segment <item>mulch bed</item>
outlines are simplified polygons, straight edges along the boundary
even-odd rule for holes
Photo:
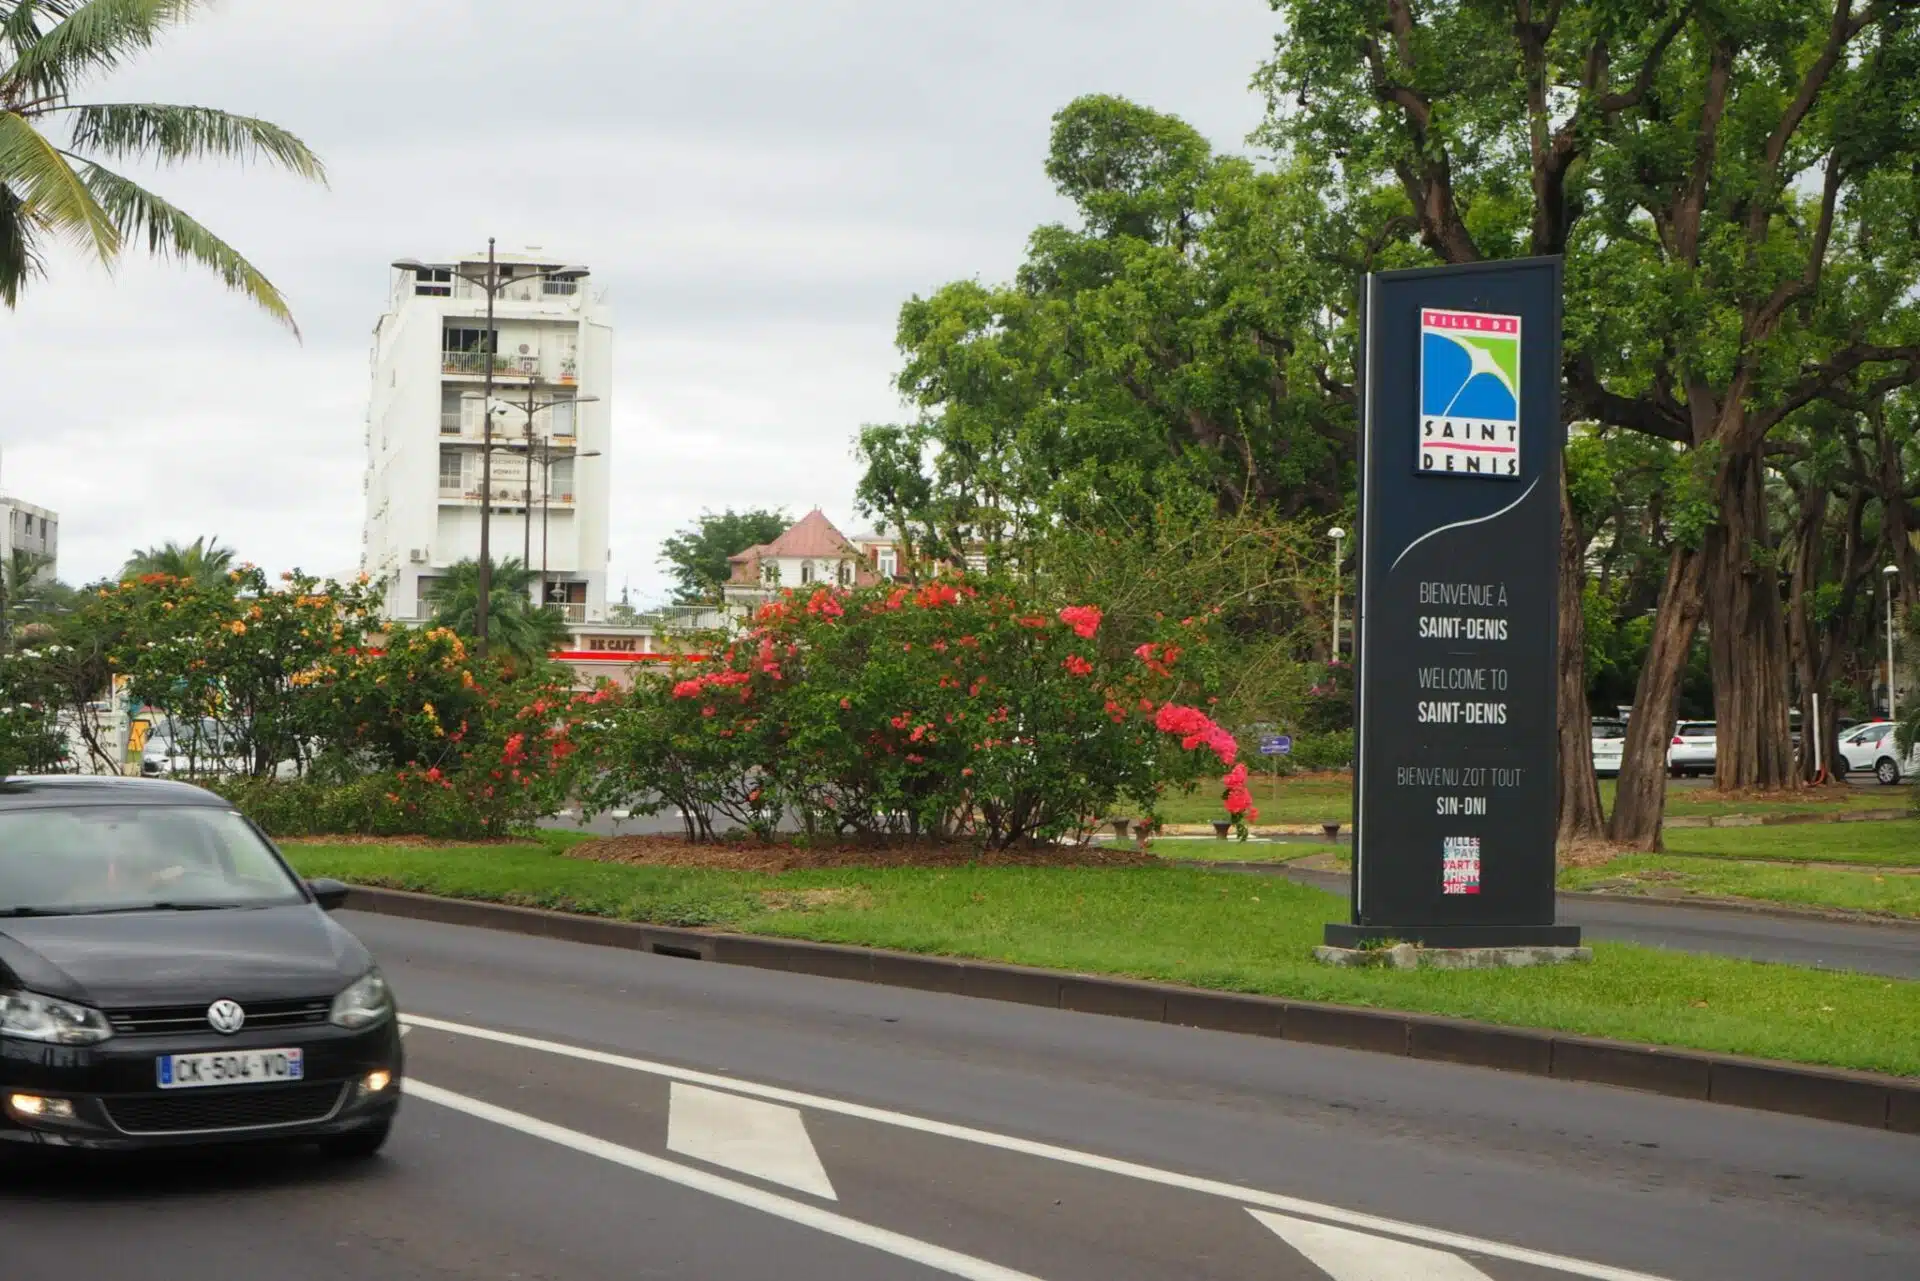
[[[599,862],[764,872],[770,874],[813,869],[852,868],[989,866],[1122,868],[1150,866],[1160,861],[1138,848],[1106,846],[1050,846],[988,851],[966,844],[907,844],[881,845],[851,842],[802,846],[783,842],[767,844],[742,840],[696,843],[672,835],[630,835],[583,842],[562,850],[565,856]]]

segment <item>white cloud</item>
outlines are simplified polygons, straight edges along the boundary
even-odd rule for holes
[[[1061,212],[1040,168],[1051,114],[1081,92],[1115,92],[1186,117],[1224,146],[1234,146],[1259,118],[1246,82],[1267,49],[1274,22],[1263,0],[986,0],[960,7],[915,0],[649,0],[557,0],[536,6],[491,0],[338,0],[322,7],[233,0],[85,97],[203,102],[264,116],[301,133],[329,164],[329,189],[233,167],[171,170],[153,181],[256,260],[293,300],[303,345],[201,274],[130,258],[114,278],[66,255],[0,324],[0,435],[6,488],[62,511],[63,575],[82,580],[114,571],[132,546],[212,532],[266,566],[345,571],[358,557],[368,345],[393,257],[459,253],[493,236],[588,263],[616,306],[613,582],[658,592],[657,544],[704,508],[820,505],[851,526],[852,438],[860,423],[899,417],[892,338],[898,304],[949,279],[1010,273],[1033,226]]]

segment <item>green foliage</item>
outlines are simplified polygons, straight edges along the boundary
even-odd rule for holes
[[[720,599],[722,587],[732,573],[728,558],[752,547],[771,543],[792,524],[785,511],[762,509],[735,510],[730,507],[721,513],[703,512],[697,520],[663,541],[659,558],[675,585],[678,604],[714,603]]]
[[[81,81],[119,68],[191,18],[201,6],[189,0],[8,0],[0,5],[0,300],[13,307],[26,283],[45,268],[44,247],[55,240],[67,240],[109,266],[131,242],[157,256],[189,260],[209,269],[276,318],[293,327],[286,300],[258,269],[198,221],[102,162],[125,161],[164,165],[205,158],[264,161],[308,179],[324,182],[324,168],[295,136],[265,121],[203,107],[128,103],[93,105],[74,103],[72,96]]]
[[[809,835],[973,840],[996,847],[1084,834],[1124,795],[1151,814],[1167,787],[1189,788],[1231,766],[1238,747],[1204,712],[1175,700],[1204,698],[1216,679],[1210,617],[1163,620],[1136,652],[1115,651],[1096,608],[1055,606],[1008,583],[939,578],[924,585],[789,593],[761,610],[750,633],[680,672],[672,683],[643,683],[589,735],[586,752],[607,770],[592,793],[596,805],[684,812],[690,836],[711,837],[720,821],[768,837],[783,814],[796,814]],[[1230,809],[1246,810],[1243,769],[1219,781]]]
[[[1076,207],[1080,225],[1039,227],[1013,283],[955,282],[902,307],[897,338],[905,362],[897,385],[920,415],[912,424],[868,428],[861,436],[860,505],[934,556],[981,550],[994,565],[1012,564],[1058,520],[1098,527],[1195,500],[1224,512],[1326,513],[1342,507],[1352,464],[1352,271],[1367,251],[1327,219],[1311,166],[1264,173],[1240,158],[1219,156],[1184,122],[1113,97],[1077,99],[1056,117],[1047,172]]]
[[[120,571],[121,580],[145,578],[150,575],[161,575],[217,587],[235,567],[235,550],[221,545],[217,538],[199,537],[186,546],[170,539],[162,545],[135,551]]]
[[[523,664],[537,664],[563,645],[569,634],[564,616],[554,607],[534,604],[533,593],[540,575],[515,557],[491,566],[488,595],[488,644],[515,657]],[[451,630],[472,641],[478,634],[479,562],[465,558],[453,564],[432,588],[433,624]]]
[[[470,806],[464,795],[436,787],[410,787],[384,774],[335,782],[240,778],[204,780],[201,785],[220,793],[273,838],[300,838],[318,836],[417,836],[435,839],[485,839],[499,835],[488,821],[489,815]]]

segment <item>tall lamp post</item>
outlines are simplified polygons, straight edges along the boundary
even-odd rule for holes
[[[1332,649],[1332,660],[1337,663],[1340,657],[1341,599],[1341,567],[1343,562],[1342,549],[1346,531],[1336,526],[1328,531],[1334,545],[1334,583]]]
[[[550,470],[555,451],[550,439],[545,442],[541,451],[541,463],[543,487],[542,516],[542,559],[539,584],[542,607],[547,603],[545,596],[548,573],[548,552],[549,514],[551,493]],[[573,451],[567,456],[575,459],[600,457],[602,452],[597,450]],[[576,505],[576,554],[579,546],[578,509]]]
[[[534,414],[562,406],[575,406],[598,402],[600,397],[590,394],[541,403],[535,401],[532,389],[529,384],[526,402],[504,401],[503,404],[522,413],[524,417],[521,446],[526,455],[526,467],[523,492],[524,511],[523,530],[523,566],[530,567],[531,535],[531,472],[534,453]],[[551,455],[553,433],[550,426],[545,445],[546,452]],[[544,578],[541,587],[541,598],[537,603],[544,603]],[[579,424],[576,420],[574,433],[577,437]],[[544,507],[543,503],[543,544],[544,540]],[[595,452],[586,456],[598,456]]]
[[[490,517],[493,503],[491,478],[492,418],[491,411],[494,363],[497,358],[497,335],[495,331],[495,305],[498,294],[510,284],[551,278],[576,280],[590,273],[583,267],[541,268],[522,276],[503,276],[496,258],[495,238],[489,236],[487,268],[483,277],[461,271],[456,264],[449,269],[453,275],[484,291],[486,297],[485,328],[481,353],[484,377],[483,404],[490,412],[483,412],[482,495],[475,630],[477,649],[482,656],[486,655],[491,581]],[[417,274],[430,267],[416,259],[401,259],[392,263],[393,268]]]
[[[1889,564],[1882,570],[1885,588],[1885,630],[1888,721],[1898,721],[1895,687],[1895,658],[1894,597],[1896,593],[1898,570],[1897,565]]]

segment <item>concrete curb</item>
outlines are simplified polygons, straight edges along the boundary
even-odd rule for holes
[[[1625,1043],[1441,1017],[1204,990],[1160,983],[854,947],[639,924],[604,918],[355,885],[347,909],[713,962],[858,981],[1497,1069],[1920,1135],[1920,1080]]]

